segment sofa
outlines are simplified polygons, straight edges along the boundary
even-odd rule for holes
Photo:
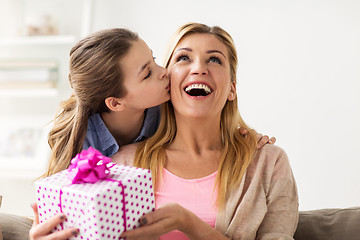
[[[360,206],[358,207],[346,208],[326,209],[307,211],[300,211],[299,216],[299,221],[297,229],[294,236],[295,240],[360,240]]]
[[[356,240],[360,239],[360,205],[359,207],[332,209],[326,209],[307,211],[300,211],[299,216],[299,223],[294,238],[296,240]],[[28,232],[32,225],[32,220],[24,217],[0,212],[0,240],[24,240],[28,239]],[[1,195],[0,197],[0,206],[1,204]]]

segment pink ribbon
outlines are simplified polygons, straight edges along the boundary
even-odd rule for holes
[[[113,182],[117,182],[122,189],[121,193],[122,195],[122,206],[124,226],[124,233],[127,229],[126,222],[125,199],[125,194],[124,187],[121,181],[108,178],[110,171],[109,169],[117,164],[112,164],[109,168],[107,165],[111,162],[111,158],[107,157],[103,155],[97,150],[91,147],[87,150],[82,150],[82,152],[78,154],[71,160],[71,164],[68,169],[68,177],[71,182],[67,187],[73,184],[80,183],[95,183],[100,180],[104,180]],[[60,188],[59,204],[60,212],[62,212],[62,203],[61,199],[63,192]],[[60,225],[62,230],[64,229],[62,222]]]
[[[71,160],[71,164],[68,169],[69,172],[68,177],[71,181],[72,184],[77,183],[95,183],[101,179],[105,179],[109,174],[109,169],[106,165],[111,162],[110,158],[102,155],[99,151],[91,147],[87,150],[82,150],[82,152],[78,154]]]

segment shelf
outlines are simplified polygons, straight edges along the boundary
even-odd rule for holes
[[[59,92],[58,89],[54,88],[35,88],[33,89],[29,88],[25,89],[1,89],[0,92],[0,98],[23,97],[46,97],[44,98],[51,97],[57,97]]]
[[[30,166],[26,166],[16,168],[14,167],[10,168],[2,166],[0,170],[0,179],[4,180],[5,179],[31,179],[33,180],[41,176],[45,172],[46,168],[46,164],[41,162],[40,166],[36,167]],[[37,161],[33,163],[37,164]],[[13,161],[16,159],[12,159]]]
[[[0,119],[0,179],[7,178],[33,178],[38,176],[43,173],[48,161],[50,154],[50,148],[47,142],[47,135],[50,130],[52,125],[50,123],[51,117],[47,115],[32,116],[20,115],[4,116]]]
[[[74,44],[75,40],[76,40],[75,36],[69,35],[57,35],[55,36],[37,36],[17,37],[12,37],[0,38],[0,46],[21,46],[42,45],[55,45],[64,44],[62,45],[70,44]]]

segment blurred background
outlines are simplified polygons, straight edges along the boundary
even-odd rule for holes
[[[0,195],[4,196],[0,211],[31,216],[30,204],[34,201],[33,190],[33,181],[43,173],[49,154],[47,134],[59,102],[66,99],[71,93],[67,79],[69,51],[76,42],[89,33],[106,28],[125,27],[137,32],[148,43],[160,65],[170,38],[179,25],[192,21],[221,26],[233,36],[239,55],[238,84],[237,88],[241,114],[247,123],[259,132],[277,138],[276,144],[284,148],[289,157],[298,186],[300,201],[300,210],[359,206],[360,160],[360,0],[256,0],[252,1],[238,0],[215,1],[211,0],[184,0],[180,1],[162,0],[131,0],[0,0]]]

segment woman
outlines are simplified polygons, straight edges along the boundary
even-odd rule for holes
[[[150,169],[154,175],[155,187],[156,211],[145,215],[141,219],[142,227],[126,232],[121,236],[130,239],[202,239],[291,239],[296,229],[298,217],[298,199],[295,181],[285,152],[277,146],[267,145],[257,151],[255,133],[245,125],[238,112],[236,89],[236,77],[237,55],[231,36],[221,28],[192,23],[182,26],[176,35],[166,63],[171,81],[171,102],[166,102],[164,114],[158,130],[153,137],[140,144],[126,146],[113,156],[114,162]],[[245,127],[249,132],[245,138],[237,130],[239,125]]]
[[[169,80],[166,69],[159,66],[155,63],[152,52],[143,40],[139,38],[137,34],[126,29],[109,29],[94,33],[83,39],[73,47],[70,53],[70,69],[69,80],[74,93],[68,100],[63,103],[55,120],[54,126],[49,134],[49,144],[51,148],[51,159],[45,176],[49,176],[67,168],[72,158],[83,149],[92,146],[107,156],[111,156],[119,150],[120,146],[143,140],[153,135],[158,126],[160,118],[159,104],[169,100]],[[35,214],[34,226],[30,233],[30,238],[35,239],[48,234],[54,227],[65,219],[64,215],[59,215],[39,225],[38,223],[37,207],[35,203],[33,207]],[[69,229],[61,232],[52,233],[56,236],[66,239],[77,233],[77,229]],[[265,136],[259,140],[259,147],[268,142],[269,138]],[[246,129],[241,134],[247,134]],[[276,142],[273,137],[271,143]]]

